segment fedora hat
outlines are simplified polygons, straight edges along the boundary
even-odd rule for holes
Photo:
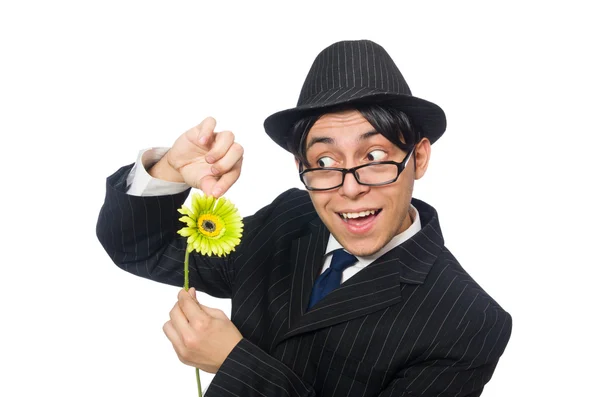
[[[274,113],[265,120],[264,125],[266,132],[278,145],[289,151],[287,143],[290,138],[291,127],[304,116],[326,113],[328,109],[347,104],[362,103],[383,103],[396,108],[407,114],[411,121],[421,132],[421,137],[428,137],[432,144],[445,132],[446,120],[443,110],[434,103],[413,96],[407,83],[392,59],[383,47],[369,40],[360,40],[356,41],[342,41],[332,44],[319,53],[312,65],[304,82],[296,107]]]

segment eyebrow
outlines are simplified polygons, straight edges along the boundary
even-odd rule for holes
[[[319,136],[311,138],[307,146],[306,151],[308,151],[313,145],[317,143],[334,144],[335,142],[336,141],[332,138],[328,137],[320,137]],[[373,136],[378,135],[380,135],[380,133],[376,131],[369,131],[360,135],[358,139],[360,141],[366,140]]]

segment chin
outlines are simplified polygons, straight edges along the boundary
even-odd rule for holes
[[[356,249],[351,251],[349,250],[353,255],[363,257],[369,256],[373,255],[378,252],[381,247],[377,248],[379,249],[370,248],[360,249]]]
[[[334,233],[334,236],[347,251],[354,255],[363,257],[372,255],[378,252],[386,243],[378,241],[368,239],[360,241],[349,241],[348,239],[338,238]]]

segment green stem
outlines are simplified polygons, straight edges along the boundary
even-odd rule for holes
[[[198,389],[198,393],[199,397],[202,397],[201,383],[200,379],[199,370],[198,368],[195,368],[197,384]]]
[[[186,246],[186,249],[184,263],[184,288],[187,292],[189,289],[189,251]],[[198,368],[195,368],[198,392],[199,397],[202,397],[201,383],[200,379],[199,370]]]
[[[186,249],[184,263],[184,288],[187,292],[189,289],[189,251],[186,246]]]

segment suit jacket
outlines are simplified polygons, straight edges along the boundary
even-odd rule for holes
[[[356,274],[314,306],[310,311],[306,310],[313,285],[321,269],[329,232],[316,213],[307,192],[292,188],[252,216],[246,217],[242,242],[229,257],[219,258],[190,254],[190,285],[213,296],[232,299],[231,319],[244,337],[231,352],[211,382],[206,396],[479,396],[492,375],[510,337],[512,318],[466,272],[445,246],[435,209],[422,201],[413,198],[412,204],[418,209],[422,224],[421,231]],[[184,202],[189,192],[169,196],[141,197],[126,195],[125,179],[132,165],[122,168],[107,179],[106,196],[97,224],[97,236],[111,258],[121,268],[142,277],[177,286],[183,286],[183,263],[186,240],[175,233],[182,227],[177,210]]]

